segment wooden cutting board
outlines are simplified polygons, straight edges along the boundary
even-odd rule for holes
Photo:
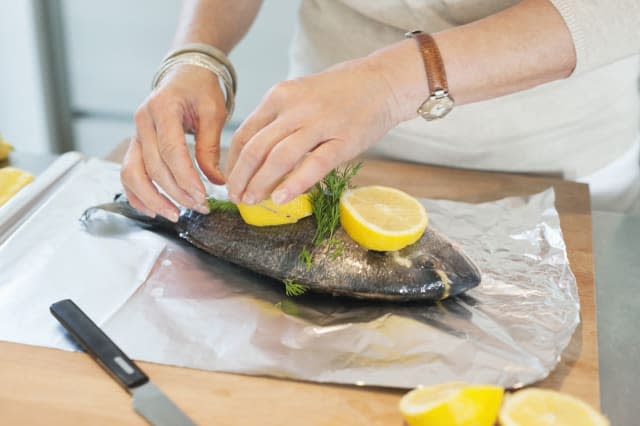
[[[556,203],[572,269],[576,277],[580,296],[582,321],[557,368],[538,386],[562,390],[584,399],[595,407],[599,407],[599,384],[590,206],[587,186],[555,179],[508,174],[468,171],[370,159],[355,180],[357,184],[382,184],[400,188],[416,196],[478,202],[510,196],[537,193],[553,185],[556,192]],[[141,362],[141,366],[159,387],[199,424],[232,425],[402,425],[402,420],[396,404],[404,391],[392,389],[317,384],[280,379],[210,372]],[[146,424],[131,408],[129,397],[88,355],[0,341],[0,424],[90,424],[95,425]]]

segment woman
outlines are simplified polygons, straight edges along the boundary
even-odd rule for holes
[[[233,71],[225,56],[250,27],[261,1],[190,0],[184,2],[175,41],[176,50],[169,55],[156,79],[157,86],[136,112],[136,134],[130,145],[120,177],[132,206],[151,216],[158,214],[177,221],[178,208],[153,185],[153,181],[179,204],[206,213],[204,187],[188,155],[183,132],[194,131],[196,142],[196,159],[203,173],[215,184],[226,183],[231,201],[253,204],[268,197],[281,204],[306,190],[333,168],[369,149],[393,158],[474,169],[551,174],[591,183],[593,208],[629,210],[639,190],[638,137],[639,107],[637,54],[640,42],[640,3],[635,0],[611,2],[604,0],[490,0],[484,1],[302,0],[298,32],[292,48],[291,79],[274,86],[234,134],[224,172],[218,168],[220,132],[233,103]],[[431,35],[402,36],[415,28]],[[429,117],[429,109],[442,117]]]

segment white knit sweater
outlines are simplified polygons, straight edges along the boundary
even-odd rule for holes
[[[638,88],[640,39],[640,0],[551,0],[570,28],[577,52],[577,66],[571,77],[507,96],[457,107],[443,120],[428,123],[419,118],[405,122],[389,132],[373,149],[378,153],[398,159],[476,169],[559,174],[571,179],[586,175],[608,164],[630,149],[639,134],[640,112],[640,97]],[[292,47],[290,77],[319,71],[338,62],[366,55],[377,49],[401,40],[406,31],[416,29],[433,32],[467,23],[497,12],[516,3],[511,0],[302,0],[299,25]]]

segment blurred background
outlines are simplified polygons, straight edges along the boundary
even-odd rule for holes
[[[180,0],[121,0],[99,1],[73,0],[0,0],[0,133],[20,151],[36,153],[58,153],[76,149],[90,156],[103,157],[134,131],[133,115],[137,107],[149,92],[151,80],[164,55],[169,51],[175,28],[180,4]],[[223,144],[228,144],[232,132],[253,109],[271,86],[287,76],[289,44],[295,28],[295,21],[299,1],[265,0],[252,28],[230,56],[238,72],[239,87],[236,99],[236,110],[223,135]]]

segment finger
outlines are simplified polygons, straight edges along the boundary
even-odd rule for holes
[[[145,169],[140,146],[136,139],[137,138],[133,138],[126,154],[120,174],[125,191],[129,194],[133,194],[144,207],[175,222],[178,220],[179,212],[177,208],[166,197],[161,194],[153,184]]]
[[[156,213],[149,209],[145,207],[143,202],[132,192],[125,187],[124,188],[127,199],[130,205],[135,209],[141,212],[147,216],[151,218],[156,218]]]
[[[197,203],[188,193],[178,186],[171,172],[162,160],[158,151],[153,144],[143,144],[143,160],[148,176],[162,188],[173,200],[179,204],[205,214],[209,213],[209,209],[202,203]]]
[[[172,174],[178,186],[189,194],[197,204],[204,204],[205,200],[205,189],[192,162],[186,145],[186,141],[182,124],[182,112],[175,109],[173,110],[165,109],[161,111],[158,111],[154,117],[154,123],[157,136],[157,145],[160,156]]]
[[[322,144],[307,156],[295,170],[280,184],[276,188],[272,194],[273,201],[279,204],[286,203],[304,192],[313,185],[319,181],[334,168],[343,162],[348,160],[356,156],[358,152],[349,148],[349,144],[340,139],[332,139]]]
[[[231,200],[242,200],[243,203],[252,204],[261,200],[252,198],[252,194],[244,194],[247,185],[253,176],[263,163],[275,145],[291,134],[294,130],[288,122],[288,120],[276,120],[259,131],[247,142],[237,156],[237,160],[227,178],[227,187],[229,194]]]
[[[253,176],[245,189],[244,196],[256,200],[261,200],[268,197],[273,189],[282,179],[287,173],[291,172],[304,156],[316,146],[320,143],[316,136],[307,131],[301,130],[291,134],[274,146],[261,166]]]
[[[226,117],[225,111],[215,107],[212,103],[202,104],[198,107],[199,115],[195,136],[196,140],[196,159],[204,175],[212,182],[218,184],[223,184],[225,180],[223,175],[219,168],[220,148],[220,136]]]
[[[228,151],[225,168],[225,174],[228,180],[241,152],[246,144],[262,129],[269,125],[276,119],[276,115],[272,110],[263,108],[261,104],[241,125],[234,134]]]
[[[144,167],[148,176],[162,188],[175,202],[204,214],[206,214],[210,211],[201,203],[196,202],[193,198],[178,185],[173,175],[161,157],[157,146],[155,143],[155,130],[151,123],[151,117],[136,117],[137,128],[140,135],[145,135],[145,137],[137,136],[137,140],[142,148],[142,156]]]

